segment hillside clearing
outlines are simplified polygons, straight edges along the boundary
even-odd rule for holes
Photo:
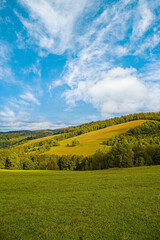
[[[51,135],[53,136],[48,136],[41,138],[39,138],[27,141],[27,142],[18,146],[15,147],[18,147],[29,146],[30,144],[39,143],[39,142],[51,139],[59,135]]]
[[[146,121],[147,120],[137,120],[129,122],[120,124],[112,126],[106,128],[91,132],[78,136],[64,140],[59,142],[61,146],[52,147],[51,150],[46,152],[48,154],[67,155],[71,154],[74,155],[81,155],[86,156],[94,154],[96,150],[100,149],[103,150],[109,150],[110,147],[102,145],[101,144],[103,141],[108,139],[116,135],[127,132],[130,129],[140,125]],[[72,140],[74,140],[74,138],[78,140],[80,144],[76,146],[72,147],[66,147],[67,144],[71,144]]]

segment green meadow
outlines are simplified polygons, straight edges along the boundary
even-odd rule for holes
[[[115,169],[92,171],[44,171],[36,170],[32,171],[16,170],[0,170],[0,190],[1,194],[0,201],[0,240],[32,240],[47,239],[64,240],[62,239],[85,240],[90,239],[94,240],[99,239],[112,240],[131,239],[138,240],[145,239],[156,240],[160,239],[160,166],[152,166],[148,167],[144,167],[121,169]]]

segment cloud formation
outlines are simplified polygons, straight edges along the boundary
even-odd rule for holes
[[[28,102],[34,103],[38,105],[40,105],[40,103],[32,93],[28,92],[27,92],[24,94],[20,95],[20,98]]]
[[[84,115],[88,110],[99,118],[103,118],[128,113],[143,111],[160,111],[160,54],[159,50],[160,44],[160,0],[131,0],[107,1],[83,0],[79,1],[69,0],[17,0],[14,9],[10,8],[10,2],[1,1],[3,14],[8,10],[10,18],[0,19],[4,29],[8,27],[9,31],[3,31],[4,36],[0,43],[0,83],[4,83],[2,89],[3,95],[1,98],[2,103],[6,100],[4,108],[1,103],[0,116],[0,120],[4,129],[9,129],[9,124],[14,129],[36,128],[36,123],[38,128],[45,127],[63,125],[63,123],[55,123],[45,120],[48,118],[55,115],[56,118],[67,117],[64,109],[71,109],[75,108],[77,112],[82,105],[84,106]],[[8,83],[19,83],[12,89],[7,89]],[[41,119],[41,114],[40,107],[42,107],[43,115],[49,112],[45,119]],[[59,114],[57,105],[60,102],[63,114]],[[52,99],[49,99],[48,87],[51,94]],[[12,43],[7,43],[8,39],[13,39]],[[37,115],[38,122],[34,117],[34,113]],[[48,86],[51,79],[54,80]],[[55,107],[52,106],[55,100]],[[47,110],[44,106],[46,102]],[[83,115],[82,119],[87,119]],[[11,14],[12,10],[15,14]],[[56,111],[49,111],[53,109]]]
[[[78,39],[79,43],[76,57],[69,60],[65,66],[65,70],[61,78],[52,83],[52,87],[62,84],[67,84],[69,88],[63,95],[66,99],[67,103],[73,106],[79,101],[83,101],[87,103],[91,103],[104,115],[108,116],[133,112],[159,110],[160,104],[156,99],[159,99],[159,92],[160,86],[158,82],[155,87],[152,80],[158,80],[159,76],[158,61],[155,65],[152,51],[160,44],[160,31],[152,28],[158,29],[159,25],[158,17],[156,15],[155,10],[160,4],[156,1],[151,2],[146,0],[131,1],[120,1],[107,7],[98,18],[93,21],[87,33]],[[124,67],[122,63],[118,66],[117,62],[122,62],[124,57],[129,56],[134,59],[137,54],[139,58],[148,58],[150,55],[150,63],[143,67],[143,74],[141,74],[141,69],[136,69],[132,67]],[[147,65],[150,66],[150,71],[147,70]],[[156,102],[156,106],[152,107],[155,104]]]
[[[37,99],[33,94],[34,93],[27,92],[23,94],[22,94],[17,98],[10,98],[8,102],[7,101],[5,106],[1,106],[0,109],[0,131],[10,131],[25,130],[29,130],[50,129],[54,129],[68,127],[63,122],[59,121],[55,122],[47,121],[41,117],[39,116],[34,118],[34,121],[32,115],[34,109],[34,105],[40,105],[39,101]]]
[[[27,112],[23,111],[15,112],[11,109],[7,107],[5,107],[3,111],[0,111],[0,131],[8,131],[27,130],[32,130],[51,129],[57,129],[67,127],[63,122],[53,122],[45,121],[42,119],[41,119],[37,121],[32,119],[32,118]]]
[[[74,32],[74,28],[75,24],[83,13],[83,11],[86,6],[88,2],[87,0],[76,1],[70,0],[57,0],[53,1],[49,0],[36,0],[32,1],[28,0],[19,0],[22,6],[26,8],[29,14],[30,19],[27,19],[18,14],[17,14],[25,27],[32,41],[38,45],[40,49],[45,50],[50,53],[59,54],[64,53],[66,49],[70,48],[73,44]]]
[[[2,41],[0,41],[0,80],[3,81],[10,83],[15,83],[16,81],[14,75],[14,74],[11,67],[9,65],[10,58],[10,54],[12,50],[11,50],[10,46]]]
[[[145,85],[137,78],[137,74],[136,70],[132,68],[128,69],[125,69],[118,67],[110,70],[102,74],[100,79],[95,82],[91,80],[85,81],[80,81],[75,89],[69,90],[65,92],[65,96],[68,103],[74,105],[76,101],[83,100],[89,103],[92,103],[96,108],[100,109],[103,115],[110,115],[123,113],[136,112],[138,108],[143,107],[143,104],[138,103],[148,97],[147,93],[147,89]]]

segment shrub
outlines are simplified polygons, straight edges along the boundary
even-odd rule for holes
[[[59,170],[59,168],[57,163],[55,159],[53,159],[49,161],[48,166],[48,170]]]
[[[40,161],[39,168],[39,169],[44,170],[48,169],[47,168],[47,162],[46,161],[42,161],[41,163]]]

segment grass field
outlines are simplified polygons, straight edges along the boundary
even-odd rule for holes
[[[126,169],[115,169],[96,171],[81,172],[65,171],[18,171],[0,170],[0,190],[1,194],[0,203],[0,240],[30,240],[49,239],[61,240],[65,239],[82,240],[90,239],[95,240],[99,239],[112,240],[131,239],[138,240],[145,239],[156,240],[160,239],[160,217],[159,213],[160,209],[160,166],[143,167]]]
[[[127,132],[130,129],[140,125],[146,121],[144,120],[135,120],[137,121],[133,121],[109,127],[99,130],[87,133],[79,136],[64,140],[59,142],[61,146],[52,147],[50,151],[46,153],[52,154],[63,155],[67,155],[72,154],[81,155],[85,156],[94,154],[97,149],[106,150],[110,148],[108,146],[100,145],[103,141],[112,137],[113,136],[123,133]],[[80,144],[74,147],[66,147],[67,144],[71,144],[72,140],[73,140],[76,139],[80,142]]]

